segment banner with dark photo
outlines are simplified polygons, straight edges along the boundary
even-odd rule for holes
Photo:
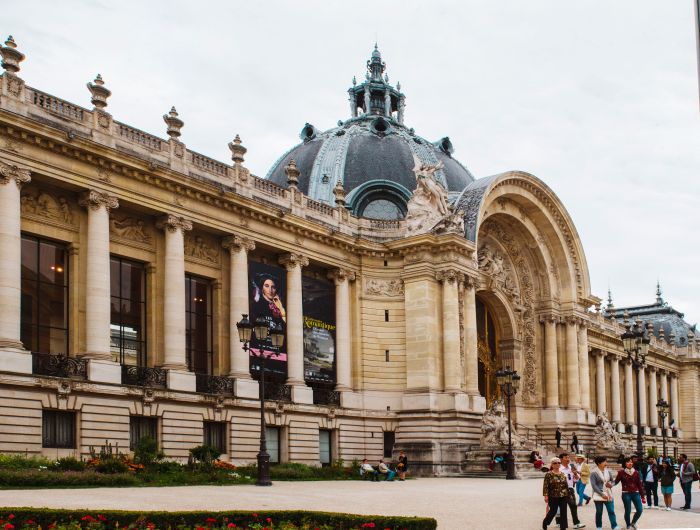
[[[311,382],[332,384],[336,381],[335,370],[335,339],[336,331],[335,308],[335,285],[330,282],[304,276],[302,280],[303,311],[304,321],[304,372],[306,381]]]
[[[273,322],[278,325],[286,332],[286,270],[279,267],[249,260],[250,297],[249,295],[250,320],[254,325],[258,318],[262,318],[269,323]],[[266,357],[266,378],[282,380],[286,379],[287,365],[286,340],[281,348],[274,348],[269,338],[261,341],[257,337],[253,337],[250,346],[250,372],[255,378],[259,377],[261,365],[260,353],[264,353]]]

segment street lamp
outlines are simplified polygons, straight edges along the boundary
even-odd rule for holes
[[[639,375],[640,370],[644,368],[649,348],[650,340],[647,333],[647,329],[642,323],[641,319],[638,318],[632,326],[627,320],[625,323],[625,330],[621,336],[624,350],[628,354],[628,359],[631,363],[636,375],[637,401],[637,456],[640,461],[643,457],[643,436],[641,422],[640,380]]]
[[[506,479],[511,480],[516,479],[515,468],[515,463],[512,448],[511,413],[511,397],[515,396],[519,388],[521,378],[514,369],[511,371],[507,366],[505,370],[500,370],[496,372],[496,379],[502,394],[506,396],[508,425],[508,449],[507,458]]]
[[[656,405],[659,414],[661,418],[662,426],[662,443],[663,451],[662,453],[664,461],[666,458],[666,426],[665,422],[667,415],[668,417],[669,406],[668,402],[662,398],[658,400]]]
[[[259,316],[253,325],[250,321],[247,314],[243,314],[241,319],[236,325],[240,340],[243,344],[243,350],[247,352],[251,350],[250,343],[254,335],[260,343],[269,338],[274,348],[281,348],[284,342],[285,336],[282,327]],[[266,440],[265,399],[265,387],[266,355],[264,350],[261,346],[259,354],[261,359],[261,371],[259,381],[259,395],[261,404],[260,411],[260,448],[257,457],[258,476],[256,486],[268,486],[272,485],[269,472],[269,464],[270,456],[267,451]]]

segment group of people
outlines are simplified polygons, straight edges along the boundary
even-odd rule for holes
[[[574,431],[571,437],[571,442],[569,445],[570,450],[574,453],[580,453],[581,449],[577,435]],[[561,448],[562,432],[558,426],[555,432],[555,440],[557,448]]]
[[[636,530],[638,521],[642,515],[644,496],[648,508],[660,509],[658,505],[658,488],[660,484],[666,510],[670,510],[675,479],[679,478],[685,497],[685,504],[681,509],[690,510],[692,482],[697,479],[696,469],[684,453],[679,456],[678,474],[668,458],[660,460],[660,464],[652,455],[645,462],[638,461],[637,457],[627,457],[617,460],[624,465],[614,477],[608,466],[607,457],[599,456],[594,459],[595,468],[591,469],[583,455],[575,455],[575,463],[571,463],[568,453],[563,453],[551,459],[550,468],[545,477],[543,488],[544,501],[547,505],[547,512],[542,524],[543,530],[559,515],[560,529],[568,528],[567,508],[571,513],[575,528],[584,528],[578,517],[577,508],[593,500],[595,505],[595,523],[597,529],[602,529],[603,510],[606,510],[612,530],[620,530],[615,513],[612,488],[621,483],[626,528]],[[591,486],[592,497],[587,496],[585,492],[588,482]],[[636,510],[632,516],[632,505]]]
[[[376,467],[370,464],[367,458],[363,459],[359,470],[361,477],[368,477],[373,481],[378,482],[380,477],[381,476],[385,476],[387,482],[392,482],[398,474],[398,481],[404,481],[408,470],[408,460],[404,451],[400,451],[397,464],[393,467],[385,463],[383,459],[380,459]]]

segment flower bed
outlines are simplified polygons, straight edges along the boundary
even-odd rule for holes
[[[132,530],[264,530],[361,530],[369,528],[380,530],[436,530],[437,523],[433,518],[370,516],[323,512],[287,511],[252,512],[248,511],[216,512],[152,512],[64,510],[22,508],[0,508],[0,527],[4,530],[103,530],[111,529]]]

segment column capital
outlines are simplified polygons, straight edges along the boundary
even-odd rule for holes
[[[79,201],[79,204],[85,208],[91,210],[96,211],[103,207],[108,211],[113,209],[117,209],[119,205],[117,197],[108,194],[108,193],[95,190],[90,190],[81,194]]]
[[[293,252],[280,256],[278,260],[279,264],[285,267],[289,272],[297,267],[304,267],[309,265],[309,259],[301,254]]]
[[[576,318],[576,322],[578,325],[580,330],[583,330],[589,327],[590,323],[587,319],[580,317]]]
[[[436,279],[444,283],[451,283],[460,282],[464,280],[464,273],[454,269],[447,269],[436,272]]]
[[[178,229],[183,232],[192,230],[192,222],[184,217],[176,216],[171,214],[167,214],[159,218],[156,224],[157,227],[162,230],[166,230],[172,233],[177,231]]]
[[[347,269],[339,268],[330,271],[327,276],[329,279],[333,280],[336,285],[341,284],[346,281],[353,281],[357,278],[355,272]]]
[[[572,315],[567,316],[563,317],[562,321],[566,324],[570,326],[577,326],[579,322],[579,318],[576,317]]]
[[[542,314],[544,315],[540,315],[539,319],[540,323],[555,323],[553,324],[559,323],[560,319],[556,315],[552,314]]]
[[[247,253],[255,249],[256,245],[254,241],[248,238],[242,236],[234,235],[223,237],[222,243],[222,247],[229,250],[232,253],[236,253],[243,252]]]
[[[20,189],[22,185],[31,181],[31,173],[29,169],[21,168],[16,165],[11,165],[0,161],[0,185],[8,184],[13,179]]]

